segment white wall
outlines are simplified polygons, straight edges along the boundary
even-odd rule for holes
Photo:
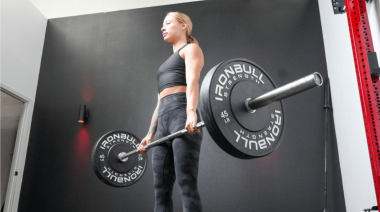
[[[371,30],[372,38],[375,50],[375,51],[377,54],[378,60],[380,64],[380,0],[373,0],[372,2],[368,3],[367,4],[367,8],[369,21]]]
[[[24,116],[20,119],[19,131],[17,138],[11,173],[18,172],[18,176],[10,175],[6,200],[4,211],[17,211],[19,197],[27,147],[34,104],[44,42],[47,20],[28,0],[1,0],[1,87],[15,94],[26,101],[24,109]]]
[[[348,212],[356,212],[377,205],[376,197],[365,131],[357,81],[349,31],[348,27],[347,14],[334,15],[331,2],[330,0],[318,0],[320,12],[324,43],[328,72],[331,84],[331,90],[335,125],[340,163],[341,169],[346,208]],[[376,28],[371,25],[372,29]]]
[[[199,0],[30,0],[48,19],[81,15],[85,14],[102,13],[123,10],[127,10],[139,8],[152,7],[163,5],[173,4],[177,4],[186,2],[201,1]]]

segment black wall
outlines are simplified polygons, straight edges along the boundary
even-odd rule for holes
[[[198,40],[205,56],[205,64],[201,78],[215,65],[226,59],[243,57],[253,61],[265,69],[279,86],[316,71],[326,77],[327,73],[318,4],[315,0],[274,0],[270,1],[206,1],[56,19],[48,21],[34,112],[19,206],[19,211],[57,212],[110,211],[152,211],[154,202],[150,151],[148,168],[141,180],[132,186],[123,188],[113,188],[102,183],[93,172],[90,161],[91,148],[105,132],[117,129],[123,129],[136,135],[141,139],[146,135],[157,100],[156,70],[173,53],[171,45],[163,41],[160,29],[166,13],[170,11],[181,11],[191,16],[194,26],[193,34]],[[317,212],[323,210],[324,172],[324,88],[320,87],[284,100],[285,124],[282,143],[276,151],[265,157],[252,160],[241,160],[228,155],[219,148],[205,130],[200,159],[199,184],[204,210],[208,212],[282,211]],[[335,134],[332,126],[329,147],[329,170],[328,210],[338,212],[345,211],[344,200]],[[85,103],[90,111],[89,121],[84,126],[76,122],[80,103]],[[177,186],[173,194],[175,211],[181,211],[181,202]]]

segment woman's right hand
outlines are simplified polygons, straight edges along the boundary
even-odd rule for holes
[[[145,147],[146,145],[150,143],[151,143],[152,139],[152,136],[146,136],[142,141],[139,146],[138,148],[138,152],[146,152],[149,150],[145,149]]]

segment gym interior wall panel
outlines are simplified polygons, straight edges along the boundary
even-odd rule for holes
[[[29,134],[37,87],[38,79],[40,68],[47,23],[47,19],[27,0],[1,0],[1,7],[1,86],[14,94],[28,101],[28,105],[23,112],[23,116],[20,121],[18,134],[20,139],[17,141],[13,158],[13,162],[11,171],[17,171],[19,175],[15,176],[13,174],[9,176],[9,184],[7,192],[11,194],[6,197],[5,211],[17,211],[19,197],[22,180],[28,142],[29,140]]]
[[[346,14],[334,15],[331,2],[320,0],[319,4],[326,57],[328,72],[331,82],[332,103],[334,111],[334,117],[341,169],[346,208],[348,212],[362,211],[367,208],[377,205],[375,192],[367,143],[361,106],[353,56]]]
[[[153,177],[151,163],[152,154],[148,151],[148,163],[147,170],[141,180],[129,187],[115,188],[107,186],[96,177],[91,166],[91,151],[98,138],[112,130],[120,129],[131,132],[141,139],[146,135],[157,100],[157,90],[156,73],[159,66],[173,53],[172,46],[164,42],[160,31],[165,14],[170,11],[181,11],[191,16],[194,26],[192,35],[199,41],[205,57],[205,63],[201,76],[200,84],[208,71],[223,60],[242,57],[253,61],[265,69],[278,87],[316,71],[327,77],[327,71],[318,6],[318,2],[312,0],[302,1],[295,0],[283,1],[204,1],[48,20],[47,27],[28,154],[19,207],[19,212],[34,211],[152,211],[154,203]],[[228,212],[233,211],[323,211],[324,171],[324,89],[320,87],[287,99],[283,101],[285,113],[284,131],[281,146],[270,155],[255,160],[243,160],[232,157],[220,149],[205,129],[200,158],[198,183],[204,211]],[[328,205],[330,211],[346,212],[334,128],[331,120],[328,160]],[[83,125],[76,122],[80,104],[86,104],[90,112],[88,123]],[[179,187],[175,185],[173,195],[174,211],[182,211]]]

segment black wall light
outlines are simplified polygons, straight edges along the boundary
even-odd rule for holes
[[[79,123],[83,123],[87,120],[89,116],[89,112],[87,108],[86,110],[86,105],[80,104],[80,109],[79,113],[78,120]]]

